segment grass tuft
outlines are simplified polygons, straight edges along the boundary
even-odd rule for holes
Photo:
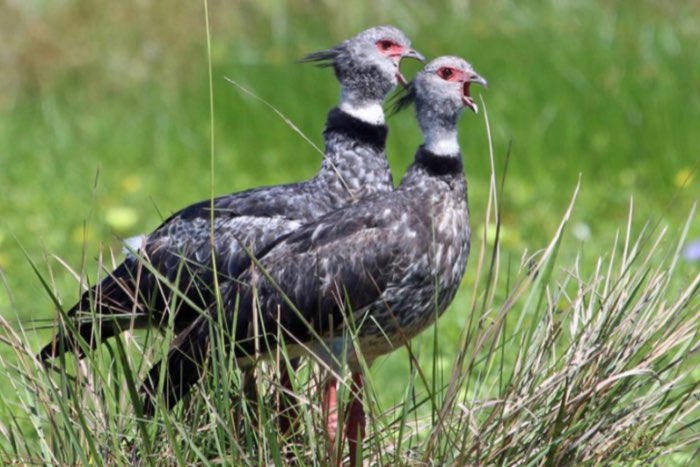
[[[497,183],[493,141],[469,140],[470,152],[490,158],[468,157],[472,212],[483,213],[484,222],[474,226],[476,246],[466,281],[472,294],[461,292],[443,322],[376,367],[386,374],[367,373],[368,434],[362,457],[373,465],[495,465],[690,464],[700,455],[698,347],[700,278],[693,264],[681,262],[681,250],[698,231],[694,208],[678,236],[644,213],[664,211],[664,221],[679,225],[692,202],[697,134],[692,123],[700,110],[691,77],[698,64],[696,4],[539,2],[528,6],[504,0],[463,6],[378,5],[369,1],[348,12],[346,2],[332,1],[311,8],[304,2],[225,4],[204,5],[212,34],[182,34],[201,29],[201,4],[175,9],[161,1],[90,6],[85,2],[16,2],[0,6],[0,35],[9,44],[0,60],[10,72],[1,75],[0,153],[13,158],[0,172],[0,185],[12,187],[0,208],[7,223],[0,227],[0,276],[6,293],[0,297],[0,464],[186,464],[285,465],[296,459],[307,465],[328,465],[320,395],[326,369],[307,360],[291,378],[292,394],[280,387],[280,363],[291,360],[285,347],[247,376],[224,351],[213,354],[208,377],[182,405],[151,420],[140,420],[137,387],[147,368],[165,354],[174,335],[128,334],[107,343],[78,363],[69,354],[49,372],[32,358],[37,342],[33,319],[62,309],[62,294],[85,290],[87,256],[98,250],[97,239],[132,235],[162,218],[153,204],[165,212],[212,193],[307,177],[319,163],[305,130],[318,127],[337,90],[331,76],[290,64],[292,60],[379,21],[401,25],[427,55],[452,50],[469,58],[497,85],[489,93],[496,141],[514,139],[515,156],[506,151],[509,179]],[[394,118],[388,147],[398,177],[418,141],[411,117]],[[583,171],[575,212],[562,194],[562,180],[574,180]],[[98,254],[92,277],[114,268],[115,254]],[[208,151],[211,179],[191,176],[207,167],[198,157]],[[625,211],[625,199],[636,190],[638,207]],[[28,250],[7,248],[12,237],[21,238]],[[43,248],[65,254],[36,261]],[[278,428],[291,412],[297,415],[286,432]],[[24,190],[28,179],[51,190]],[[339,398],[345,402],[351,387],[346,380]],[[283,112],[260,98],[273,95]],[[52,270],[56,260],[64,269],[60,277]]]
[[[500,253],[497,177],[493,175],[484,226],[496,226],[495,242],[482,241],[475,258],[478,272],[470,310],[450,372],[446,371],[433,348],[429,369],[420,361],[421,347],[407,344],[411,367],[401,399],[389,408],[381,402],[381,388],[368,371],[365,399],[369,417],[363,459],[371,464],[548,465],[588,465],[604,463],[688,462],[700,447],[697,429],[700,393],[696,364],[700,329],[700,273],[679,287],[676,265],[695,213],[693,209],[679,238],[672,242],[666,229],[647,224],[638,235],[633,232],[633,203],[623,232],[598,259],[592,273],[585,274],[578,258],[564,263],[559,254],[579,190],[578,184],[550,243],[537,254],[525,257],[515,269]],[[327,369],[306,360],[290,377],[293,393],[280,387],[280,368],[292,360],[284,346],[276,350],[274,360],[260,363],[254,373],[242,373],[229,353],[215,345],[207,374],[190,397],[172,411],[161,409],[153,420],[142,419],[137,387],[149,365],[163,357],[173,336],[131,335],[112,340],[75,365],[69,356],[51,372],[34,359],[25,328],[0,317],[1,343],[10,349],[0,359],[0,366],[15,394],[0,393],[0,408],[9,415],[0,422],[0,461],[14,463],[93,464],[134,463],[152,464],[233,463],[237,465],[285,465],[296,459],[307,465],[326,465],[328,450],[320,398]],[[50,278],[44,278],[38,265],[33,265],[39,281],[58,307],[61,300],[53,294]],[[346,402],[352,389],[345,379],[338,398]],[[290,423],[286,432],[279,429],[285,419]],[[334,452],[342,457],[340,442]],[[435,327],[434,340],[442,339]]]

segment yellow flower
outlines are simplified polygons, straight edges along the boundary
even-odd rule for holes
[[[680,188],[685,188],[689,186],[693,180],[695,175],[694,171],[689,168],[683,168],[676,173],[674,181],[676,186]]]
[[[128,193],[133,193],[141,189],[142,183],[141,177],[135,174],[131,174],[122,179],[121,184],[123,190]]]
[[[135,225],[138,221],[138,212],[132,208],[126,207],[114,207],[107,210],[105,214],[105,222],[113,229],[119,231],[123,231],[128,229]]]

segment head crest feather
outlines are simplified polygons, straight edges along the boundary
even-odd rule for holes
[[[339,50],[337,48],[333,48],[327,50],[311,53],[302,58],[299,62],[302,63],[311,63],[317,66],[322,67],[330,67],[334,66],[334,62],[339,54]]]
[[[391,115],[394,115],[411,106],[415,102],[416,98],[416,94],[415,85],[413,80],[404,87],[401,87],[399,91],[390,99]]]

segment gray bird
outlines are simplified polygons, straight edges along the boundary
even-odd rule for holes
[[[291,356],[313,354],[338,372],[346,362],[352,374],[354,399],[350,403],[346,432],[350,445],[351,466],[357,463],[356,450],[364,435],[364,414],[361,401],[363,377],[358,354],[369,364],[376,358],[402,346],[436,320],[453,300],[464,274],[470,247],[470,234],[467,188],[457,134],[458,119],[465,107],[479,111],[469,92],[472,84],[487,84],[464,59],[448,56],[433,60],[420,72],[398,103],[398,109],[415,102],[417,117],[424,139],[398,189],[393,192],[379,193],[363,201],[335,211],[292,232],[266,251],[227,288],[222,307],[224,329],[233,329],[224,343],[243,368],[254,364],[258,356],[274,350],[281,335]],[[142,390],[146,394],[145,411],[152,414],[157,382],[161,371],[167,371],[163,399],[167,407],[172,407],[200,378],[206,367],[207,354],[212,343],[210,319],[219,320],[220,314],[213,312],[196,321],[174,341],[166,361],[151,368]],[[326,400],[335,398],[335,382],[332,378],[327,387]],[[361,352],[356,352],[350,334],[354,335]],[[327,420],[327,428],[333,429],[333,420]]]
[[[215,261],[219,282],[225,285],[249,265],[248,250],[254,252],[266,247],[279,237],[318,217],[377,192],[388,192],[394,189],[385,150],[388,128],[384,125],[383,100],[399,82],[406,82],[398,69],[403,57],[425,60],[411,45],[404,32],[390,26],[379,26],[364,31],[329,50],[308,55],[303,61],[333,67],[341,86],[340,104],[329,112],[324,132],[325,156],[316,177],[304,182],[253,189],[216,198],[212,201],[208,199],[192,205],[172,215],[150,234],[144,237],[121,264],[97,285],[83,294],[80,300],[66,314],[73,319],[81,337],[93,348],[109,337],[129,328],[167,323],[169,313],[174,313],[175,332],[182,330],[215,300],[213,265]],[[40,360],[47,360],[67,349],[74,350],[82,358],[83,350],[69,332],[62,341],[60,332],[37,354]],[[214,238],[212,259],[211,222],[213,217]],[[96,333],[92,310],[99,320]],[[174,296],[178,298],[176,310],[172,305]]]

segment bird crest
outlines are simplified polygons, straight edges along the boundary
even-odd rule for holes
[[[340,52],[337,48],[334,48],[326,50],[320,51],[308,54],[299,61],[301,63],[311,63],[317,66],[322,67],[330,67],[334,66],[335,59],[337,58]]]
[[[400,88],[398,92],[390,99],[391,115],[394,115],[411,106],[416,101],[416,94],[415,85],[413,81]]]

